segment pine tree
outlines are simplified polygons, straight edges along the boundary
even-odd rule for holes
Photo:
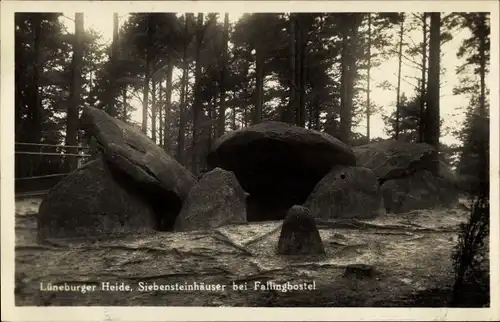
[[[440,105],[439,107],[440,98],[440,32],[441,14],[432,12],[434,13],[430,13],[430,29],[429,52],[428,92],[427,97],[426,131],[425,136],[426,142],[435,148],[433,168],[433,173],[438,174],[439,172],[439,164],[438,160],[439,150],[440,126]]]
[[[73,76],[72,81],[72,85],[70,93],[70,101],[68,105],[66,133],[66,145],[71,146],[76,146],[78,137],[78,122],[79,108],[81,100],[82,80],[81,82],[83,55],[83,38],[84,28],[83,13],[75,13],[75,32],[73,49],[72,72]],[[78,160],[76,156],[70,156],[68,159],[68,170],[75,170],[78,165]],[[71,148],[66,151],[72,154],[77,154],[78,150],[75,148]]]

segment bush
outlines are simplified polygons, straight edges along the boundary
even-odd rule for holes
[[[455,282],[454,280],[453,291],[451,302],[451,306],[489,306],[489,262],[488,258],[489,214],[489,199],[485,194],[471,198],[471,211],[470,216],[467,222],[461,225],[458,242],[452,257],[454,264]]]

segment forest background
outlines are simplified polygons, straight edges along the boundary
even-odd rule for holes
[[[77,154],[85,152],[72,146],[86,146],[90,143],[78,126],[78,119],[83,105],[100,108],[112,115],[139,128],[153,140],[195,173],[204,168],[204,156],[215,139],[230,131],[268,120],[282,121],[326,132],[353,146],[390,137],[412,142],[427,142],[437,147],[441,158],[466,177],[477,175],[478,142],[489,142],[489,90],[487,84],[489,68],[489,13],[237,13],[233,14],[201,13],[117,13],[107,14],[63,13],[18,13],[15,18],[16,92],[16,143],[59,145],[43,148],[44,152]],[[16,156],[16,178],[77,168],[77,158],[21,158]],[[37,145],[27,145],[24,150],[40,151]]]

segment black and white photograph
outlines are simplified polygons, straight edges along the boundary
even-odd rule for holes
[[[18,309],[25,307],[161,307],[262,308],[351,308],[354,316],[357,308],[440,308],[485,309],[482,320],[496,320],[500,314],[492,299],[493,287],[498,288],[498,155],[498,137],[498,97],[498,29],[498,3],[477,0],[478,10],[463,10],[459,5],[427,6],[376,5],[376,1],[366,1],[366,7],[336,10],[334,6],[295,6],[285,1],[268,11],[264,1],[240,7],[222,2],[176,6],[174,2],[118,3],[64,2],[20,7],[2,16],[13,38],[2,40],[2,81],[2,128],[2,161],[2,248],[12,248],[12,288],[4,289]],[[252,319],[248,312],[230,319]],[[67,319],[85,319],[78,314]]]

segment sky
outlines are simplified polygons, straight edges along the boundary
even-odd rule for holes
[[[466,96],[453,95],[453,88],[458,85],[459,79],[455,73],[456,67],[462,64],[462,60],[456,57],[457,50],[464,38],[471,34],[467,29],[453,34],[453,40],[440,47],[442,56],[441,67],[445,72],[441,79],[442,86],[440,92],[441,99],[440,101],[441,117],[443,121],[441,141],[447,144],[456,144],[461,143],[450,132],[444,129],[460,126],[463,121],[468,100]],[[372,105],[382,106],[381,113],[372,115],[370,130],[372,138],[379,137],[386,138],[385,125],[381,114],[389,114],[395,109],[396,91],[377,88],[377,84],[387,81],[393,85],[397,85],[398,59],[395,57],[385,61],[378,67],[371,70],[371,92],[370,97]],[[112,13],[104,12],[84,12],[84,21],[85,29],[90,28],[102,34],[102,42],[107,43],[112,40]],[[416,84],[416,80],[411,77],[420,77],[420,71],[407,62],[403,60],[401,72],[402,78],[400,91],[410,98],[414,93],[414,88],[412,84]],[[405,34],[403,42],[419,44],[422,40],[422,35],[420,29]],[[64,12],[62,20],[66,26],[69,33],[74,33],[74,12]],[[141,123],[142,119],[141,105],[138,101],[133,104],[139,108],[132,116],[135,121]],[[366,133],[366,118],[363,118],[360,123],[354,131]],[[230,22],[236,22],[245,12],[230,12]],[[118,12],[120,25],[124,23],[128,16],[127,12]]]

